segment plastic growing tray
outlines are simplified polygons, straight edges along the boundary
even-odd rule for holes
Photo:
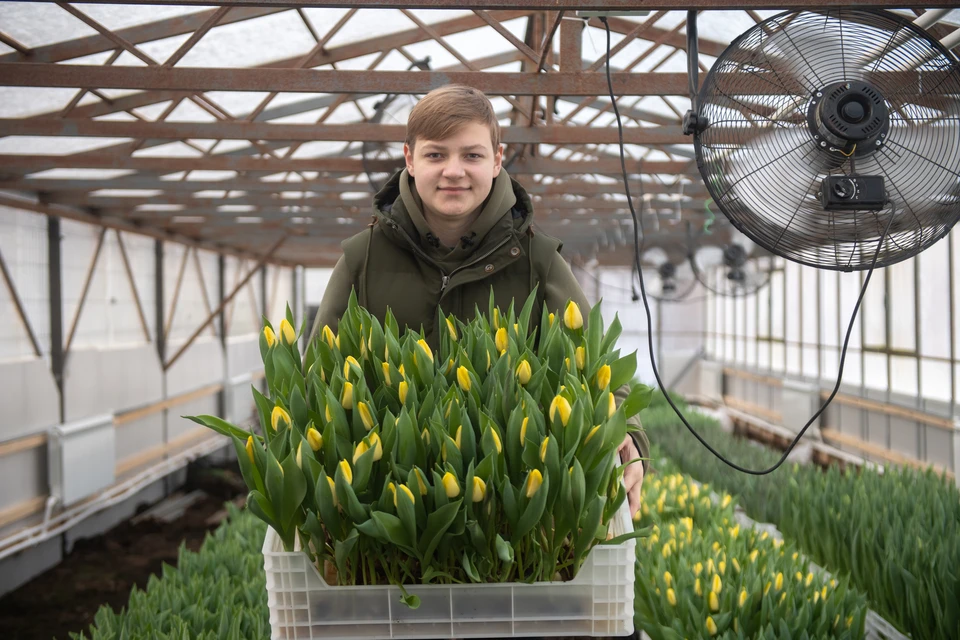
[[[635,539],[618,545],[599,545],[591,549],[574,580],[563,582],[458,584],[452,585],[405,585],[407,592],[421,597],[421,606],[413,611],[400,602],[400,589],[390,586],[330,586],[303,552],[283,552],[282,543],[272,528],[268,528],[263,547],[272,639],[300,639],[341,638],[364,639],[411,638],[498,638],[532,636],[627,636],[634,632]],[[610,524],[613,537],[633,529],[626,500]]]

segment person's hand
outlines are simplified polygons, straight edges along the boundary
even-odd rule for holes
[[[631,516],[634,516],[640,507],[641,497],[641,489],[644,475],[642,462],[639,461],[632,464],[625,469],[623,478],[625,487],[628,494],[629,505]],[[641,457],[637,449],[631,436],[627,435],[625,439],[618,449],[622,463]]]

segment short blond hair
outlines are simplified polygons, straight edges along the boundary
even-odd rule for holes
[[[500,126],[491,103],[484,93],[472,87],[460,84],[452,84],[431,91],[414,106],[408,118],[405,143],[413,150],[417,139],[440,141],[454,135],[464,126],[473,122],[484,124],[490,128],[492,147],[495,154],[500,144],[501,136]]]

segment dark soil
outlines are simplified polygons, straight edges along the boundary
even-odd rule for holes
[[[21,640],[68,640],[70,632],[87,631],[101,605],[107,605],[117,611],[126,606],[133,586],[144,588],[151,575],[160,574],[162,563],[176,565],[181,541],[193,552],[199,549],[207,532],[216,528],[223,516],[224,502],[244,496],[246,490],[236,468],[201,467],[190,467],[187,483],[180,491],[185,494],[200,488],[208,495],[194,503],[178,518],[169,523],[148,518],[133,525],[128,521],[97,537],[77,541],[71,552],[60,564],[0,599],[0,638]]]

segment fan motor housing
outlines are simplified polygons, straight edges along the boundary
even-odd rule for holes
[[[889,127],[889,113],[883,94],[869,83],[858,81],[844,81],[830,84],[813,94],[807,115],[808,125],[822,148],[839,147],[830,151],[839,151],[855,143],[857,156],[872,152],[882,144]]]

